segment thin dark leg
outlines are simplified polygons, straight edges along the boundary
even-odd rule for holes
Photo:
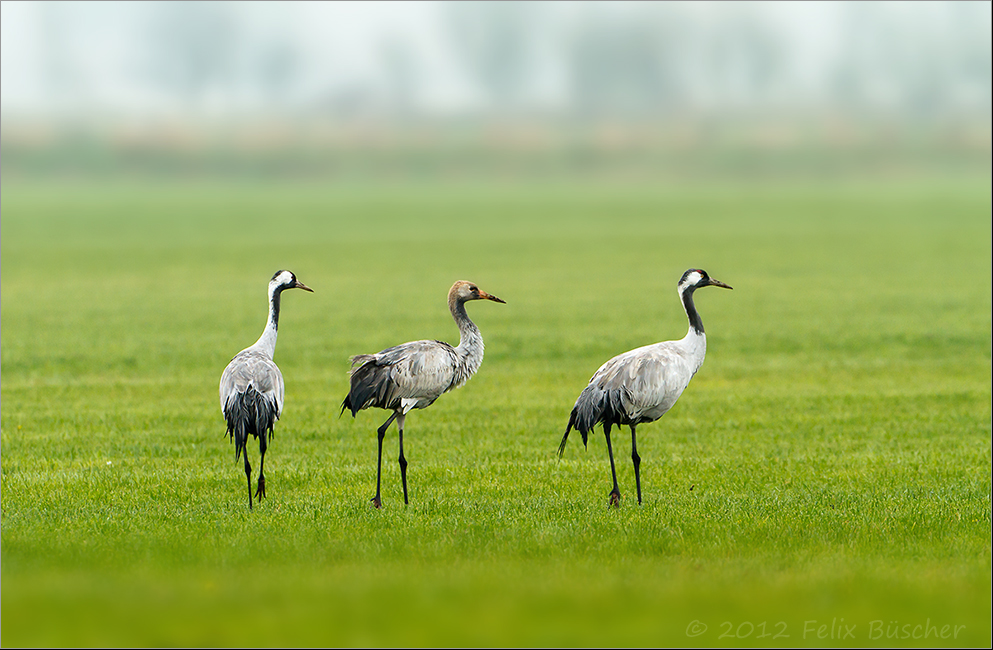
[[[604,433],[606,440],[612,475],[613,487],[609,495],[609,502],[611,506],[619,507],[621,497],[618,484],[610,437],[610,431],[611,425],[608,423],[604,423]]]
[[[641,458],[637,451],[636,440],[636,428],[634,424],[630,425],[632,437],[632,453],[631,457],[633,462],[636,481],[638,502],[640,506],[642,502],[642,497],[640,481],[640,466]]]
[[[260,501],[265,498],[264,459],[267,447],[267,442],[266,435],[264,434],[260,436],[260,473],[258,483],[258,487],[255,496]]]
[[[248,488],[249,504],[249,509],[252,510],[252,501],[251,478],[251,467],[249,461],[247,457],[247,447],[244,452],[244,464],[247,481]]]
[[[378,450],[377,473],[377,488],[375,496],[371,500],[371,505],[377,509],[381,507],[381,478],[382,456],[382,446],[386,431],[397,415],[395,411],[382,426],[378,428],[377,432],[378,436]]]
[[[408,503],[408,493],[406,473],[407,465],[403,450],[403,430],[405,415],[400,415],[397,420],[398,424],[399,438],[399,463],[401,472],[404,500],[406,506]]]

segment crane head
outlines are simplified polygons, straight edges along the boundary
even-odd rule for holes
[[[313,290],[304,284],[298,281],[295,275],[291,271],[285,270],[279,270],[273,276],[269,284],[270,294],[276,291],[282,291],[286,289],[297,288],[303,289],[309,292],[313,292]]]
[[[457,281],[452,287],[449,293],[449,302],[466,302],[472,300],[479,300],[483,299],[505,304],[505,301],[478,288],[477,284],[467,281]]]
[[[729,289],[733,289],[730,285],[714,279],[709,276],[706,271],[699,269],[689,269],[682,276],[678,284],[679,292],[682,293],[688,290],[694,290],[706,286],[715,286]]]

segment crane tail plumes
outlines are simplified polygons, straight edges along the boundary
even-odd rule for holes
[[[237,461],[245,449],[249,435],[260,436],[264,439],[271,438],[273,431],[273,426],[278,417],[276,404],[257,391],[250,385],[245,391],[234,394],[225,405],[224,414],[227,424],[227,432],[234,441]]]
[[[390,408],[387,404],[390,385],[389,367],[380,366],[375,355],[363,354],[352,356],[351,361],[352,365],[350,383],[350,391],[343,401],[341,407],[341,414],[346,408],[352,412],[353,417],[361,410],[370,406],[379,406],[385,408]]]
[[[605,389],[597,383],[591,382],[582,392],[576,402],[571,414],[567,428],[559,447],[559,457],[563,454],[570,431],[574,428],[580,432],[585,447],[587,445],[589,432],[598,424],[612,425],[625,422],[626,418],[619,391]]]
[[[558,456],[562,458],[566,446],[570,431],[575,427],[580,430],[584,446],[585,448],[587,446],[588,434],[588,430],[581,430],[577,425],[577,417],[578,407],[575,407],[571,413],[569,422],[558,449]]]

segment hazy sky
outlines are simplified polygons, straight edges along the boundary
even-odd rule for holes
[[[297,61],[293,83],[287,86],[286,104],[306,104],[341,89],[381,86],[384,76],[384,43],[402,43],[415,71],[418,107],[431,111],[457,111],[477,106],[486,99],[466,72],[454,48],[444,3],[422,0],[395,2],[227,2],[237,24],[242,58],[280,39],[292,43]],[[4,0],[0,6],[0,91],[0,104],[5,112],[21,113],[48,110],[62,103],[69,108],[141,113],[179,110],[176,99],[150,80],[146,58],[148,39],[163,5],[152,2],[32,2]],[[786,50],[784,74],[795,98],[817,97],[832,64],[849,46],[842,2],[756,2],[745,8],[775,29]],[[879,6],[889,31],[912,43],[950,37],[953,13],[940,2],[887,3]],[[542,2],[530,4],[543,15],[541,39],[554,49],[555,35],[564,33],[579,15],[621,15],[644,9],[645,3]],[[536,55],[530,94],[532,104],[554,106],[564,100],[563,72],[550,63],[554,57]],[[674,3],[695,24],[704,30],[743,10],[738,2]],[[225,95],[222,110],[244,110],[263,100],[245,88]],[[972,8],[989,44],[989,2]],[[242,70],[250,69],[253,61],[243,61]]]

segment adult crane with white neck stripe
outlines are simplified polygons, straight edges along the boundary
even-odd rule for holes
[[[351,357],[350,391],[342,402],[341,412],[348,408],[354,417],[358,411],[371,407],[375,407],[393,411],[385,423],[378,428],[377,489],[370,505],[381,508],[382,445],[385,433],[395,419],[398,425],[399,457],[404,498],[404,504],[409,503],[406,474],[407,463],[403,450],[403,437],[405,418],[410,410],[426,408],[444,393],[462,386],[481,366],[484,350],[483,339],[477,327],[469,318],[465,309],[465,302],[483,299],[501,303],[506,302],[481,290],[473,282],[459,281],[452,286],[448,296],[449,308],[460,332],[460,341],[457,347],[438,340],[425,340],[410,342],[383,350],[375,354],[362,354]]]
[[[700,268],[685,271],[678,284],[678,292],[689,322],[689,328],[685,337],[679,340],[662,342],[638,348],[616,356],[602,365],[593,376],[576,401],[558,451],[561,458],[570,432],[574,427],[579,431],[586,447],[589,433],[597,423],[603,426],[614,484],[608,499],[612,506],[619,506],[620,496],[611,444],[610,433],[612,426],[630,426],[632,441],[632,454],[639,505],[642,501],[640,478],[640,457],[637,451],[636,425],[658,420],[672,407],[703,363],[706,351],[706,338],[702,321],[693,302],[694,291],[707,285],[733,289],[729,285],[711,278]]]
[[[244,452],[244,466],[248,483],[249,509],[252,510],[251,470],[246,447],[248,435],[254,435],[260,442],[260,468],[256,497],[260,500],[265,498],[264,458],[275,421],[280,418],[284,396],[284,384],[282,374],[272,359],[277,337],[281,292],[287,289],[299,288],[310,292],[314,291],[296,279],[291,271],[281,270],[275,273],[269,283],[269,316],[262,334],[256,343],[238,353],[223,371],[219,386],[220,405],[227,424],[227,432],[234,441],[237,460]]]

